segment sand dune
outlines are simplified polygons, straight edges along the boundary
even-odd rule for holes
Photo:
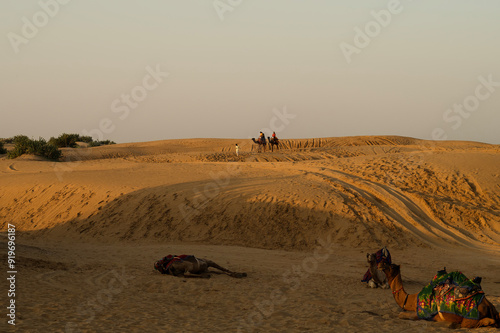
[[[205,139],[173,140],[64,150],[65,162],[56,163],[28,157],[12,160],[0,156],[0,228],[5,231],[7,223],[15,224],[23,246],[19,248],[23,270],[30,273],[22,276],[24,287],[36,296],[22,299],[26,306],[20,322],[34,329],[36,320],[54,331],[62,331],[69,321],[83,330],[96,331],[112,328],[114,316],[124,316],[141,307],[148,309],[143,318],[127,318],[122,327],[134,330],[175,325],[175,321],[160,322],[166,305],[184,320],[179,332],[200,331],[280,331],[284,326],[295,332],[363,331],[376,327],[386,331],[448,330],[440,324],[399,322],[390,292],[366,289],[358,282],[366,269],[364,254],[387,244],[396,262],[406,266],[405,276],[416,293],[441,265],[488,277],[483,286],[496,306],[500,307],[500,255],[500,146],[471,142],[434,142],[403,137],[387,136],[282,140],[282,150],[260,153],[250,139]],[[216,275],[207,286],[206,281],[187,281],[155,275],[151,270],[152,261],[173,252],[212,256],[223,264],[250,272],[248,279],[235,281]],[[98,279],[112,268],[117,271],[125,265],[136,278],[129,288],[113,298],[114,309],[97,314],[90,322],[70,304],[79,298],[102,290],[98,282],[84,283],[85,278]],[[295,265],[300,264],[324,243],[325,238],[334,250],[320,267],[307,274],[296,289],[288,291],[281,275]],[[268,316],[263,313],[258,325],[249,323],[248,314],[277,287],[285,290],[288,298]],[[44,282],[53,281],[50,289],[34,291],[41,275]],[[348,290],[352,296],[347,303],[335,300]],[[53,301],[51,307],[38,308],[47,299]],[[236,142],[241,148],[239,157],[233,152]],[[186,315],[185,311],[199,315],[199,320]],[[195,303],[182,295],[199,298]]]
[[[123,158],[103,158],[61,163],[27,160],[4,160],[1,216],[5,223],[9,217],[23,231],[35,231],[45,237],[74,235],[81,239],[132,240],[184,240],[279,249],[312,249],[319,234],[334,230],[338,242],[350,246],[388,244],[403,247],[412,244],[424,246],[447,244],[484,248],[500,245],[499,209],[500,205],[499,171],[500,157],[498,146],[468,143],[443,144],[398,137],[351,138],[284,141],[289,148],[273,153],[248,152],[251,143],[242,144],[243,155],[238,158],[228,150],[228,143],[238,140],[179,140],[150,143],[129,144],[90,149],[92,156],[130,151],[130,155]],[[158,156],[174,155],[169,163],[153,163]],[[174,161],[193,158],[191,163]],[[70,151],[65,155],[75,157],[75,151]]]

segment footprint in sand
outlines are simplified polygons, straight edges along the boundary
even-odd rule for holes
[[[8,166],[8,169],[11,171],[18,171],[14,166],[14,164],[12,164]]]

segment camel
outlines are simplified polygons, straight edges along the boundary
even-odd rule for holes
[[[368,287],[375,288],[380,287],[384,289],[389,288],[385,274],[380,270],[378,268],[378,264],[382,262],[389,264],[391,263],[391,256],[389,250],[385,247],[372,254],[367,253],[367,261],[369,264],[369,268],[363,277],[362,282],[366,282]]]
[[[275,145],[278,150],[280,149],[280,142],[278,138],[277,137],[271,138],[273,137],[268,137],[269,145],[271,146],[272,152]]]
[[[401,312],[399,316],[400,319],[407,319],[416,320],[420,319],[417,313],[417,306],[418,294],[408,294],[405,292],[401,277],[400,266],[393,264],[380,263],[379,268],[385,273],[392,291],[393,296],[399,306],[405,311],[411,311],[409,312]],[[498,312],[492,304],[484,297],[478,306],[479,316],[479,320],[465,318],[456,314],[442,312],[438,312],[431,320],[439,322],[443,321],[452,323],[455,326],[460,325],[461,328],[475,328],[489,326],[500,327],[500,317]]]
[[[265,153],[267,144],[266,142],[262,142],[259,140],[255,140],[255,138],[252,138],[252,141],[256,144],[258,145],[260,151],[261,146],[263,149]]]
[[[279,151],[279,139],[277,137],[273,138],[268,137],[269,144],[271,148],[271,149],[273,153],[273,148],[275,144],[276,146]]]
[[[386,275],[380,270],[378,268],[376,260],[376,255],[367,253],[367,261],[369,264],[369,270],[371,274],[371,278],[368,282],[368,286],[372,288],[375,288],[380,287],[383,289],[388,289],[389,287],[388,281]]]
[[[211,277],[210,273],[217,273],[209,270],[210,266],[224,272],[216,274],[225,274],[235,278],[242,278],[248,275],[244,273],[233,272],[217,264],[211,260],[198,258],[192,255],[169,255],[154,263],[154,269],[163,274],[169,274],[175,276],[181,276],[189,278],[209,278]]]

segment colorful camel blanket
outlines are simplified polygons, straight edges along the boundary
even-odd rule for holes
[[[478,306],[485,297],[480,285],[468,279],[465,275],[460,272],[453,272],[449,273],[440,270],[430,283],[418,294],[417,301],[417,314],[420,319],[430,320],[439,312],[456,314],[465,318],[479,320],[479,315]]]
[[[380,262],[384,262],[390,265],[391,263],[391,257],[390,253],[386,247],[384,247],[375,253],[376,259],[376,263],[379,264]],[[372,278],[372,275],[369,268],[363,277],[364,278],[360,281],[368,283]]]
[[[193,257],[193,255],[167,255],[167,256],[155,262],[154,266],[155,270],[156,270],[163,274],[171,274],[170,267],[174,262],[181,262],[188,258]]]

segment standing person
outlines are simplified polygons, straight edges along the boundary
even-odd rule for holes
[[[237,143],[235,146],[236,156],[239,156],[239,147]]]

